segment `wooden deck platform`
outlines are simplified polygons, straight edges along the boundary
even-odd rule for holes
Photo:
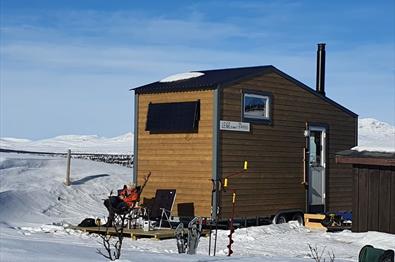
[[[175,230],[167,228],[150,230],[151,231],[145,231],[142,229],[129,229],[125,228],[123,232],[125,237],[130,237],[134,239],[143,238],[151,238],[159,240],[164,239],[175,238],[174,234]],[[112,228],[100,227],[88,227],[70,226],[69,228],[76,230],[81,230],[81,231],[89,233],[104,234],[106,233],[112,235],[116,235],[115,229],[111,227]]]
[[[127,237],[131,237],[131,238],[136,240],[140,238],[150,238],[158,240],[175,238],[175,229],[166,228],[150,230],[151,231],[145,231],[142,229],[129,229],[125,228],[124,231],[124,236]],[[91,233],[101,234],[105,234],[107,229],[106,227],[88,227],[70,226],[69,228],[76,230],[80,230],[84,232]],[[114,235],[116,235],[115,229],[111,227],[112,228],[108,228],[107,234]],[[204,236],[208,234],[208,232],[204,230],[201,235]],[[187,232],[187,229],[183,229],[186,230]]]

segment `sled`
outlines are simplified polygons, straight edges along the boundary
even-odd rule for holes
[[[352,214],[349,212],[339,212],[335,213],[330,213],[326,214],[325,218],[321,221],[321,224],[326,227],[328,232],[336,232],[344,230],[351,230],[352,226],[351,219],[352,221]]]

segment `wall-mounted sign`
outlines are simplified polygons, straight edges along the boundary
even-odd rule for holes
[[[220,130],[237,131],[246,132],[250,132],[250,123],[240,122],[228,121],[220,120]]]

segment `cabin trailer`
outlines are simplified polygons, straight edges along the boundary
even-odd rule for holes
[[[246,219],[261,217],[271,217],[282,212],[319,212],[352,210],[352,165],[336,163],[335,153],[357,146],[357,115],[326,96],[324,86],[324,68],[325,52],[323,44],[319,44],[317,60],[317,86],[316,91],[271,65],[192,72],[135,88],[135,105],[134,180],[141,184],[146,173],[153,172],[143,192],[143,197],[154,197],[156,189],[176,189],[176,201],[172,213],[176,216],[199,216],[221,220],[231,217]],[[232,216],[232,193],[236,194],[235,208]],[[223,182],[228,177],[227,190],[223,190]],[[248,166],[247,170],[243,169],[245,160]]]

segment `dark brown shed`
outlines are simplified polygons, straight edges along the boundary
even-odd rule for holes
[[[338,163],[345,163],[353,165],[353,206],[352,204],[353,219],[352,230],[356,232],[373,231],[377,231],[395,234],[395,153],[391,153],[366,151],[359,152],[354,150],[347,150],[338,153],[336,158]]]

